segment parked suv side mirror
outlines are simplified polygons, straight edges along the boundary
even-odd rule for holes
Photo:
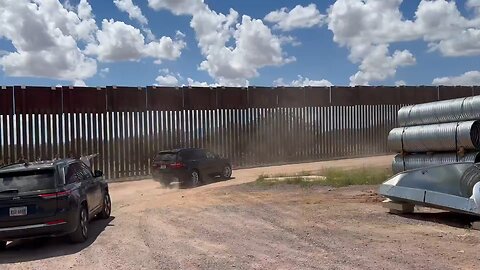
[[[99,170],[95,170],[94,173],[94,177],[102,177],[103,176],[103,172]]]

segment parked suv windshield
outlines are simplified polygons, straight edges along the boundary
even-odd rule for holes
[[[4,173],[0,173],[0,193],[11,192],[19,193],[51,189],[55,188],[55,184],[54,169],[43,169],[39,170],[24,171]]]

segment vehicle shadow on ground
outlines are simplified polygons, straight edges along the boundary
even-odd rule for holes
[[[421,213],[401,214],[400,216],[407,218],[423,221],[431,222],[445,225],[458,228],[469,228],[472,222],[479,221],[480,219],[479,217],[472,216],[470,215],[452,212],[436,212],[434,213]]]
[[[115,226],[110,223],[116,218],[112,216],[108,219],[102,220],[93,220],[89,226],[89,237],[86,242],[78,244],[73,244],[69,242],[67,237],[45,238],[22,240],[14,241],[9,243],[6,250],[0,252],[0,265],[3,264],[33,261],[74,254],[79,252],[86,248],[96,241],[97,237],[104,231],[107,226]]]

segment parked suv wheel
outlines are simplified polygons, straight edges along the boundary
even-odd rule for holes
[[[70,235],[70,240],[75,243],[81,243],[86,241],[88,237],[88,216],[86,207],[82,207],[80,210],[79,215],[79,219],[76,231],[71,234]]]
[[[103,201],[103,206],[102,210],[98,215],[98,217],[102,219],[106,219],[110,217],[111,213],[111,199],[108,192],[106,190]]]

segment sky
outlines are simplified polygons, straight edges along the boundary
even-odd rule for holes
[[[423,85],[480,85],[480,0],[449,1],[445,0],[345,0],[310,1],[263,0],[78,0],[0,0],[0,85],[144,86],[149,85],[176,86],[286,86]]]

